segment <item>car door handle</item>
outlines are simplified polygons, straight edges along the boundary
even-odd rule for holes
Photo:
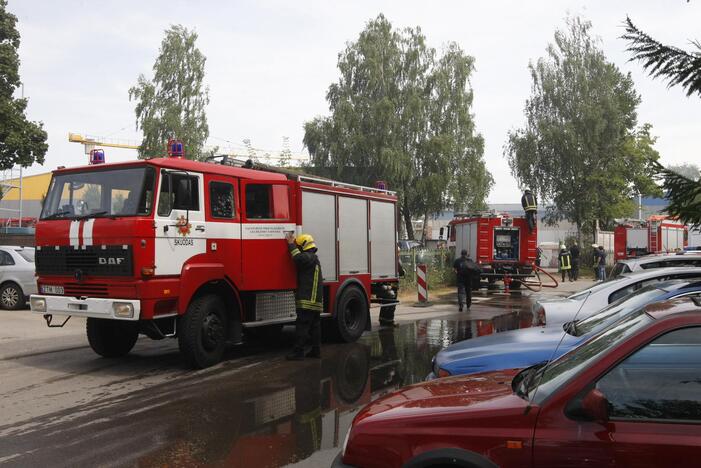
[[[205,227],[203,225],[200,225],[196,226],[195,230],[200,232],[204,232],[205,231]]]

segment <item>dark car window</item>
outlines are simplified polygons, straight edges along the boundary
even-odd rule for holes
[[[4,266],[13,265],[16,263],[10,254],[4,251],[0,251],[0,266]]]
[[[619,262],[614,265],[614,266],[609,276],[610,278],[614,278],[624,273],[631,272],[631,271],[630,267],[625,263]]]
[[[642,269],[653,269],[662,267],[662,262],[657,261],[657,262],[642,263],[641,265],[640,265]]]
[[[634,292],[627,298],[619,300],[611,304],[596,314],[578,322],[572,331],[576,332],[576,336],[582,336],[589,333],[597,333],[610,324],[639,308],[649,303],[659,296],[663,295],[665,291],[657,288],[653,285],[649,285]]]
[[[661,336],[630,356],[610,371],[597,383],[597,387],[609,401],[610,415],[611,419],[623,419],[665,421],[688,421],[701,422],[701,327],[691,327],[673,331]]]

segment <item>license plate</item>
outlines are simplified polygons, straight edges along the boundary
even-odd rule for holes
[[[64,288],[63,286],[53,285],[42,285],[41,288],[42,293],[47,294],[54,294],[63,295],[64,293]]]

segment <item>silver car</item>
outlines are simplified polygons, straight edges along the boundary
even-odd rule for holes
[[[677,267],[675,268],[661,268],[621,274],[615,278],[599,283],[565,298],[540,298],[531,306],[535,322],[540,325],[559,325],[576,319],[583,320],[595,314],[609,304],[630,294],[645,286],[656,282],[676,279],[701,278],[701,267]]]
[[[37,291],[37,285],[35,275],[35,249],[31,247],[9,246],[0,246],[0,306],[4,309],[20,309],[25,307],[30,294],[35,294]]]
[[[621,274],[626,273],[657,268],[679,267],[692,266],[701,267],[701,252],[688,251],[675,254],[664,254],[648,255],[620,260],[615,264],[610,274],[610,278],[614,278]]]

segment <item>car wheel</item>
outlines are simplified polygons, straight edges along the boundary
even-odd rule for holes
[[[26,303],[26,299],[20,287],[15,283],[10,282],[5,284],[0,290],[0,303],[4,309],[11,310],[16,310],[25,307]]]
[[[224,303],[215,295],[206,295],[194,299],[190,304],[185,314],[180,317],[178,334],[179,348],[189,366],[196,368],[205,368],[213,365],[221,361],[225,349],[227,334],[227,317]]]
[[[89,344],[96,353],[106,358],[114,358],[124,356],[130,352],[134,346],[138,338],[138,322],[92,318],[87,318],[86,329]]]
[[[365,330],[367,323],[369,312],[365,295],[358,287],[352,286],[348,286],[342,293],[337,305],[335,313],[336,328],[340,339],[345,342],[355,342],[362,334]]]

